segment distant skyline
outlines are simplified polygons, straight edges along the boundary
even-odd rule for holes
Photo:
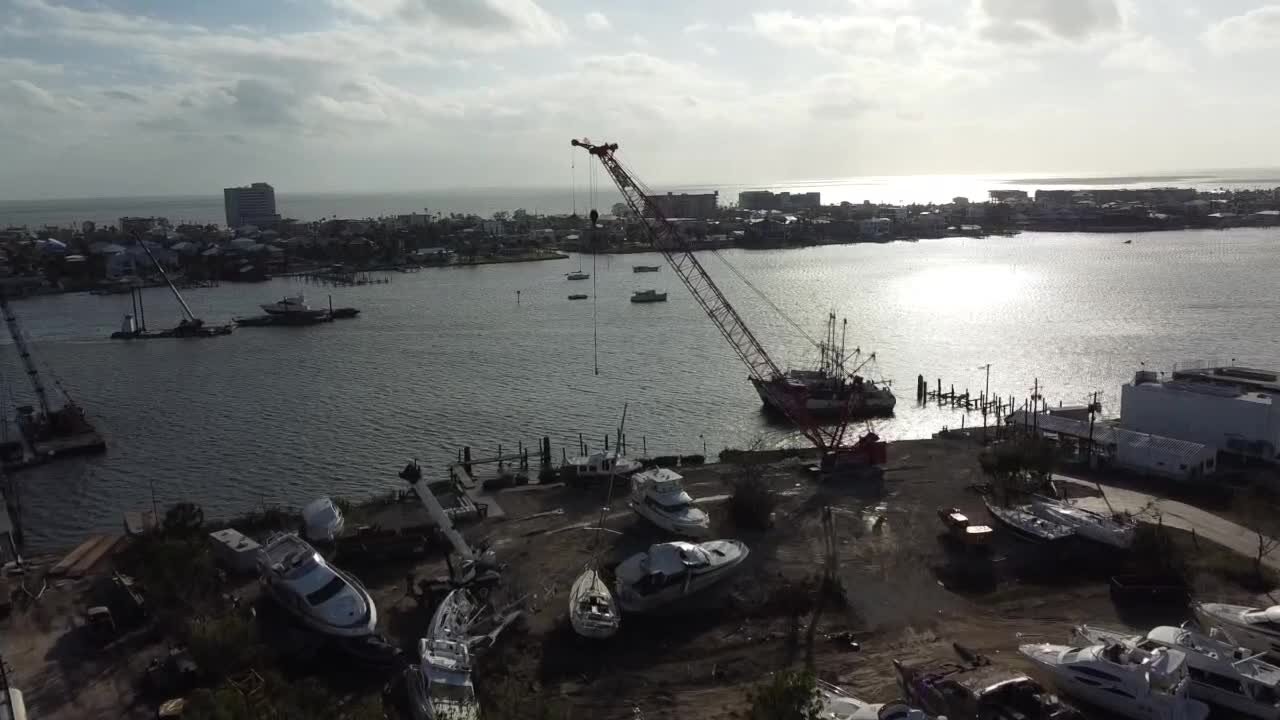
[[[1193,168],[1271,168],[1280,165],[1273,125],[1280,99],[1267,90],[1280,60],[1280,5],[1247,0],[737,0],[618,2],[570,0],[0,0],[0,199],[215,194],[223,188],[265,179],[283,192],[387,192],[476,187],[568,187],[573,136],[619,141],[623,159],[653,186],[757,186],[809,179],[902,175],[1129,175],[1194,172]],[[578,186],[587,187],[587,156],[578,151]]]

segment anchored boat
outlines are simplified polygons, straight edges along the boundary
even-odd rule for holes
[[[859,348],[847,354],[842,336],[837,342],[836,333],[836,315],[829,314],[825,339],[818,344],[820,359],[817,367],[812,369],[789,369],[783,375],[766,380],[752,377],[752,383],[766,408],[784,414],[783,403],[803,396],[808,412],[817,417],[839,416],[846,413],[859,416],[892,414],[897,399],[887,385],[881,385],[861,374],[863,370],[874,362],[874,353],[863,358]]]
[[[667,468],[655,468],[637,473],[631,477],[632,490],[629,505],[638,515],[664,530],[680,535],[695,537],[706,537],[710,532],[710,519],[706,512],[694,506],[692,499],[683,487],[681,475]]]
[[[660,293],[655,290],[649,289],[645,290],[635,291],[631,297],[629,302],[636,303],[646,303],[667,302],[667,292]]]
[[[639,461],[630,459],[614,451],[598,452],[583,456],[569,457],[563,471],[570,479],[587,480],[595,480],[606,479],[613,477],[628,477],[632,474],[641,470],[643,466]]]
[[[660,270],[660,266],[635,265],[633,268],[633,272],[636,273],[657,272]]]
[[[630,612],[649,612],[709,588],[730,576],[738,569],[749,554],[747,546],[738,540],[714,540],[701,543],[674,542],[651,545],[647,552],[639,553],[623,561],[616,569],[618,601],[623,610]]]
[[[607,639],[616,634],[620,624],[620,618],[612,595],[597,571],[592,567],[588,567],[576,579],[569,593],[569,611],[572,628],[581,636],[593,639]]]
[[[1280,716],[1280,668],[1263,661],[1250,650],[1184,628],[1160,626],[1143,635],[1084,625],[1074,628],[1074,634],[1093,644],[1123,644],[1126,648],[1151,651],[1161,648],[1170,648],[1186,653],[1191,697],[1226,710],[1263,720],[1277,720]]]
[[[310,545],[295,534],[277,534],[268,540],[260,551],[258,562],[262,582],[269,595],[283,608],[309,627],[319,632],[336,637],[363,637],[374,633],[377,620],[376,608],[367,590],[352,576],[331,565]]]

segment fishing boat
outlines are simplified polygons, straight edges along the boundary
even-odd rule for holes
[[[958,645],[953,645],[954,649],[962,662],[938,660],[910,664],[894,659],[893,664],[899,689],[905,702],[924,711],[928,717],[946,717],[952,720],[1065,720],[1078,718],[1078,713],[1024,673],[1014,671]]]
[[[1062,544],[1072,539],[1076,533],[1074,529],[1066,525],[1034,515],[1022,507],[1004,507],[994,503],[988,498],[983,501],[993,520],[1019,538],[1033,543]]]
[[[1191,608],[1197,620],[1207,632],[1217,628],[1233,643],[1258,653],[1263,653],[1274,659],[1280,659],[1280,605],[1263,608],[1217,603],[1194,603]]]
[[[606,451],[568,458],[567,463],[562,469],[562,473],[572,480],[596,480],[614,477],[628,477],[632,474],[641,470],[643,466],[639,461],[630,459],[614,451]]]
[[[1121,549],[1131,548],[1137,529],[1137,522],[1131,518],[1119,515],[1108,516],[1090,511],[1063,501],[1050,498],[1036,496],[1026,508],[1028,512],[1045,520],[1074,529],[1079,537],[1106,546]]]
[[[588,299],[589,296],[585,294],[572,294],[568,296],[568,300],[581,300]]]
[[[373,600],[362,584],[352,576],[329,564],[311,545],[295,534],[274,535],[265,543],[259,553],[258,565],[265,590],[277,603],[311,629],[336,637],[361,637],[371,635],[376,630],[377,615]]]
[[[314,500],[302,509],[303,529],[303,534],[308,541],[325,543],[334,541],[343,532],[345,525],[345,520],[341,510],[328,496]]]
[[[646,303],[667,302],[667,292],[658,293],[656,290],[648,289],[634,292],[630,299],[631,303]]]
[[[411,665],[404,671],[411,713],[416,720],[475,720],[480,717],[479,706],[472,681],[469,649],[466,643],[462,642],[424,638],[419,641],[420,665]]]
[[[619,604],[624,611],[641,613],[652,611],[707,589],[727,578],[742,565],[749,553],[747,546],[738,540],[714,540],[697,544],[685,542],[673,542],[651,545],[649,549],[624,560],[615,571]]]
[[[640,273],[657,272],[660,270],[660,266],[635,265],[633,268],[633,273]]]
[[[680,535],[699,538],[708,536],[710,532],[710,519],[706,512],[694,506],[692,499],[683,487],[683,477],[674,471],[666,468],[655,468],[637,473],[631,477],[631,494],[629,505],[638,515],[664,530]]]
[[[621,622],[613,596],[595,568],[588,566],[577,578],[571,588],[569,596],[569,612],[572,628],[581,636],[592,639],[608,639],[617,633]]]
[[[816,367],[805,369],[792,368],[772,379],[751,378],[752,383],[766,409],[778,413],[786,414],[785,405],[796,405],[803,399],[807,412],[816,417],[838,417],[847,413],[854,416],[890,415],[896,405],[896,398],[887,384],[880,384],[862,374],[875,360],[874,353],[864,356],[858,348],[846,353],[843,335],[837,340],[835,314],[829,314],[825,339],[818,343],[819,361]]]
[[[1183,652],[1187,658],[1191,697],[1232,712],[1263,720],[1280,720],[1280,668],[1263,661],[1251,650],[1183,628],[1168,626],[1157,627],[1143,635],[1086,625],[1074,629],[1073,634],[1092,644],[1119,643],[1128,648],[1152,651],[1159,648],[1171,648]]]
[[[1061,692],[1078,700],[1124,717],[1140,720],[1205,720],[1210,710],[1206,704],[1191,697],[1186,654],[1179,650],[1161,647],[1150,650],[1127,647],[1119,642],[1082,647],[1048,644],[1020,645],[1019,652],[1052,679]]]

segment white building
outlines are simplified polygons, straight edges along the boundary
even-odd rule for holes
[[[256,182],[249,186],[224,189],[224,207],[227,225],[231,228],[238,228],[246,225],[269,226],[279,221],[281,217],[277,214],[274,188],[266,182]]]
[[[1200,443],[1222,452],[1259,458],[1274,462],[1280,459],[1280,408],[1275,401],[1280,395],[1280,380],[1276,372],[1234,367],[1216,367],[1173,372],[1169,380],[1162,380],[1152,371],[1143,371],[1136,374],[1134,381],[1122,386],[1121,426],[1127,429]]]
[[[1051,435],[1074,442],[1084,453],[1091,447],[1094,454],[1102,463],[1147,476],[1157,476],[1187,482],[1200,480],[1216,471],[1216,449],[1199,443],[1122,429],[1101,421],[1089,424],[1087,410],[1083,416],[1071,409],[1064,414],[1015,412],[1008,419],[1009,424],[1036,430],[1042,435]]]

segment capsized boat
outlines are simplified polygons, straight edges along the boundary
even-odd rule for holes
[[[1194,603],[1191,608],[1197,620],[1207,632],[1216,628],[1222,631],[1230,642],[1258,653],[1264,653],[1274,659],[1280,659],[1280,605],[1263,608],[1217,603]]]
[[[1024,508],[1030,513],[1046,520],[1072,528],[1079,537],[1110,547],[1125,549],[1131,548],[1137,529],[1137,521],[1125,516],[1109,516],[1093,512],[1066,502],[1050,498],[1037,496]]]
[[[613,596],[595,568],[587,567],[577,578],[571,588],[569,596],[569,611],[572,628],[581,636],[593,639],[607,639],[616,634],[620,624],[620,619]]]
[[[1144,635],[1086,625],[1074,628],[1074,634],[1090,644],[1123,644],[1126,648],[1152,651],[1159,648],[1172,648],[1183,652],[1187,658],[1191,697],[1236,713],[1264,720],[1280,720],[1280,668],[1261,660],[1258,655],[1245,648],[1183,628],[1160,625]]]
[[[747,546],[738,540],[715,540],[696,544],[685,542],[673,542],[651,545],[647,551],[636,554],[620,563],[615,572],[617,582],[616,587],[619,604],[624,611],[641,613],[652,611],[706,589],[725,579],[741,566],[749,553]]]
[[[258,565],[262,581],[268,594],[283,608],[311,628],[319,632],[338,637],[363,637],[375,632],[377,617],[375,605],[369,593],[357,579],[330,564],[306,542],[295,534],[281,534],[269,538],[259,552]]]
[[[1181,651],[1162,647],[1151,650],[1128,648],[1119,642],[1085,647],[1045,644],[1021,645],[1018,651],[1054,680],[1054,684],[1065,694],[1118,715],[1139,720],[1205,720],[1210,710],[1206,704],[1191,697],[1186,655]]]
[[[676,534],[692,537],[706,537],[710,532],[710,519],[707,513],[695,506],[692,499],[683,487],[681,475],[667,468],[654,468],[637,473],[631,477],[631,494],[629,505],[639,515],[660,528]]]
[[[420,665],[410,666],[404,671],[411,712],[416,720],[476,720],[481,716],[471,677],[470,655],[467,643],[423,638],[419,642]]]
[[[563,471],[567,475],[580,480],[589,480],[608,479],[614,477],[626,477],[641,470],[643,466],[639,461],[630,459],[613,450],[605,452],[598,452],[583,456],[570,457]]]
[[[341,535],[345,527],[345,520],[341,510],[328,496],[314,500],[302,509],[303,529],[303,534],[308,541],[321,543],[332,542]]]
[[[1004,507],[994,503],[988,498],[983,500],[991,517],[1000,525],[1022,539],[1037,543],[1060,544],[1070,540],[1077,533],[1074,529],[1061,523],[1045,519],[1031,513],[1022,506]]]

